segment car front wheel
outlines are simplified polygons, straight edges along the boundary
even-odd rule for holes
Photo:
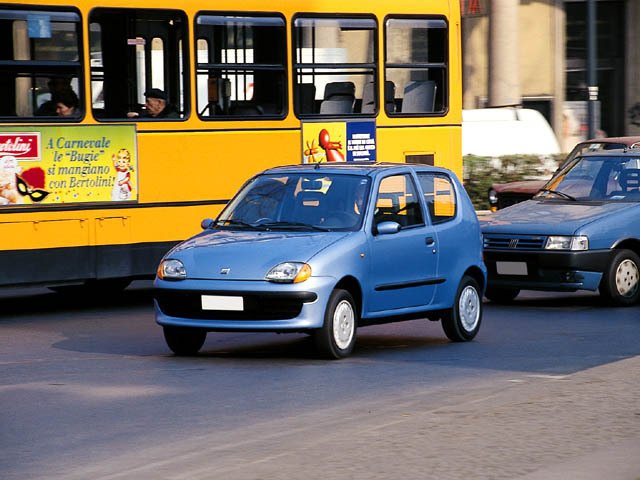
[[[165,340],[169,348],[178,356],[186,356],[195,355],[203,345],[205,341],[207,333],[206,330],[191,328],[169,327],[163,327]]]
[[[640,258],[635,252],[625,249],[621,249],[615,254],[610,264],[604,274],[599,287],[600,294],[611,304],[615,306],[628,306],[637,303],[640,297]]]
[[[323,327],[314,332],[314,340],[319,353],[325,358],[334,359],[338,359],[346,357],[350,355],[355,345],[356,333],[358,318],[357,309],[352,296],[348,291],[340,289],[335,289],[332,293],[327,304]]]
[[[441,320],[443,329],[447,337],[452,341],[457,342],[470,341],[475,337],[479,330],[482,318],[482,297],[481,290],[476,280],[469,276],[464,276],[461,281],[456,294],[454,304],[451,309],[444,314]]]

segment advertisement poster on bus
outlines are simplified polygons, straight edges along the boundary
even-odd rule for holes
[[[374,121],[338,121],[334,122],[303,122],[302,127],[303,150],[302,163],[337,162],[376,161],[376,126]]]
[[[0,208],[21,205],[45,205],[79,203],[138,201],[136,131],[134,125],[112,125],[108,126],[41,126],[1,127],[0,132]]]

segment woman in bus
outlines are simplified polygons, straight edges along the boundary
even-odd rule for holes
[[[58,93],[55,98],[56,102],[56,112],[58,116],[71,116],[75,115],[78,110],[79,105],[79,101],[78,97],[73,90],[68,89]]]

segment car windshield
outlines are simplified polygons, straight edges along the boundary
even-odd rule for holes
[[[369,193],[369,177],[349,174],[306,173],[266,174],[257,176],[247,184],[221,213],[214,224],[215,228],[234,229],[305,231],[352,231],[360,228]]]
[[[568,201],[597,201],[601,202],[616,201],[640,202],[640,157],[598,155],[578,157],[555,175],[535,197],[537,199],[550,199]]]

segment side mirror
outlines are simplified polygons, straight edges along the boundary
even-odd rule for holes
[[[389,234],[394,234],[399,232],[401,228],[400,224],[396,222],[392,221],[384,221],[376,225],[377,233],[382,235]]]
[[[210,218],[206,218],[202,220],[201,224],[201,228],[204,230],[211,228],[214,222],[214,220]]]

